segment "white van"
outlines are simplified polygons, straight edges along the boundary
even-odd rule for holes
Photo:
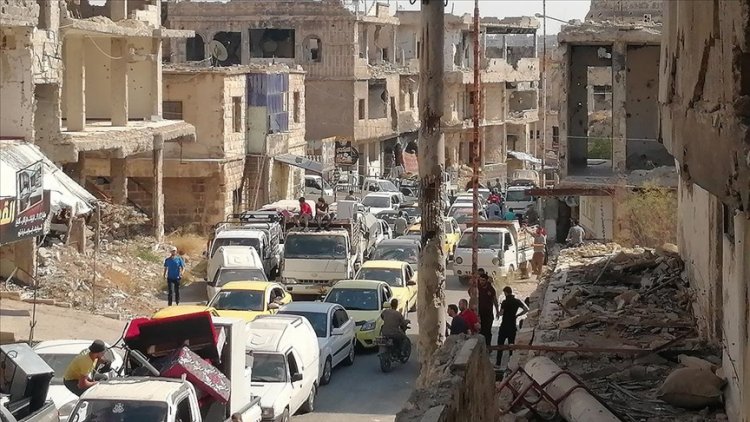
[[[305,175],[305,185],[304,194],[307,196],[333,196],[333,189],[328,183],[325,179],[318,175]]]
[[[267,281],[266,273],[261,259],[254,247],[238,246],[220,246],[207,263],[207,291],[208,299],[211,299],[226,283],[234,281]]]
[[[274,420],[288,421],[290,416],[298,412],[306,413],[313,412],[319,377],[319,350],[316,332],[308,320],[301,315],[277,315],[261,316],[248,324],[248,338],[246,348],[253,353],[253,361],[251,391],[252,395],[260,396],[263,420]]]

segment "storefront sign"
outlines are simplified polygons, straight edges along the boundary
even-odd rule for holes
[[[39,236],[44,234],[48,227],[47,222],[50,211],[50,191],[43,191],[43,163],[39,162],[18,171],[16,175],[16,197],[0,198],[0,244],[11,243],[26,238]]]
[[[351,142],[341,143],[343,142],[335,141],[335,166],[351,166],[357,163],[359,157],[359,153],[355,147],[351,145]]]

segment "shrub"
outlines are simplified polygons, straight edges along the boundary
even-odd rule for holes
[[[666,242],[676,243],[677,223],[677,191],[650,183],[646,183],[640,190],[620,189],[614,200],[619,204],[617,209],[618,221],[620,228],[616,241],[624,246],[632,247],[637,245],[645,247],[657,247]]]

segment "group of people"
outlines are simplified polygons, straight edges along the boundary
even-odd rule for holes
[[[315,220],[319,229],[323,228],[323,224],[330,221],[332,218],[329,205],[323,197],[318,198],[315,204],[315,216],[313,217],[312,207],[307,202],[306,197],[299,197],[299,213],[294,219],[295,224],[299,225],[307,229],[310,221]]]
[[[518,318],[528,312],[528,304],[514,296],[512,288],[508,286],[503,288],[504,298],[501,302],[490,278],[484,269],[478,269],[478,276],[479,283],[477,287],[478,299],[477,313],[471,309],[466,299],[459,300],[458,305],[452,304],[448,306],[448,314],[452,319],[448,328],[449,334],[480,334],[484,336],[487,347],[491,344],[493,320],[497,319],[501,320],[497,338],[497,345],[514,344],[517,331],[519,327]],[[503,351],[498,351],[496,359],[496,365],[501,367]],[[511,350],[508,355],[513,355]]]

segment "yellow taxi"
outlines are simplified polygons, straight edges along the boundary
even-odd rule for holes
[[[187,305],[166,307],[155,313],[152,318],[164,318],[200,312],[209,311],[215,316],[239,318],[250,322],[260,315],[277,313],[278,308],[291,302],[292,300],[291,294],[287,293],[281,285],[273,282],[257,281],[237,281],[225,284],[219,292],[205,305]]]
[[[456,247],[461,235],[461,231],[457,222],[454,217],[444,217],[443,220],[444,237],[443,244],[443,251],[450,260],[453,257]],[[416,223],[408,228],[406,235],[417,235],[421,234],[421,227],[420,223]]]
[[[216,310],[219,316],[244,319],[249,322],[254,320],[257,316],[276,313],[280,307],[291,302],[292,298],[291,294],[285,291],[282,285],[274,282],[258,281],[238,281],[225,284],[222,288],[208,303],[208,307]]]
[[[219,316],[215,309],[207,308],[207,305],[180,305],[176,306],[172,306],[166,307],[156,312],[151,318],[157,319],[173,317],[175,316],[191,314],[201,312],[210,311],[213,316]]]
[[[341,280],[329,289],[323,302],[336,303],[344,307],[355,322],[357,343],[364,348],[372,348],[377,347],[375,340],[380,334],[383,322],[380,316],[383,309],[390,306],[390,302],[393,297],[392,290],[387,282],[374,280]],[[405,309],[400,305],[398,310],[406,315]]]
[[[392,291],[395,298],[399,300],[399,305],[411,312],[416,309],[417,301],[417,275],[409,263],[403,261],[389,260],[371,260],[365,262],[355,276],[355,279],[362,280],[375,280],[387,282]]]

